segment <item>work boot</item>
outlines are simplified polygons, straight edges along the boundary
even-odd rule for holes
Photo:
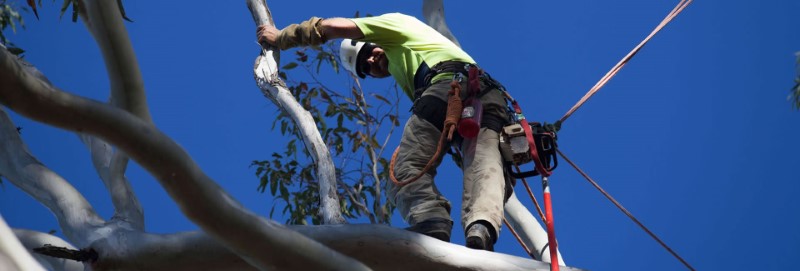
[[[452,228],[453,222],[449,220],[440,218],[433,218],[417,223],[410,227],[406,228],[406,230],[423,234],[446,242],[450,242],[450,236]]]
[[[468,248],[484,250],[493,251],[494,238],[492,238],[491,231],[489,228],[482,223],[476,222],[471,224],[468,228],[466,232],[466,245]]]

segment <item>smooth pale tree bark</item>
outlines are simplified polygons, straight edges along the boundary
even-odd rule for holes
[[[549,263],[550,259],[547,234],[531,213],[518,199],[516,195],[512,195],[506,204],[504,209],[506,217],[512,227],[520,236],[529,249],[533,249],[534,258]],[[460,47],[459,43],[446,24],[443,2],[442,0],[423,0],[423,14],[428,25],[435,29]],[[565,265],[559,250],[558,255],[559,264]]]
[[[33,248],[39,248],[48,245],[75,250],[77,249],[67,242],[53,235],[36,231],[18,229],[14,229],[13,232],[27,250],[31,252]],[[76,261],[51,257],[35,253],[31,255],[47,270],[74,271],[83,271],[85,266],[81,263]]]
[[[50,210],[55,216],[65,236],[79,246],[87,246],[95,237],[92,228],[100,227],[104,224],[104,220],[98,216],[94,209],[78,191],[64,179],[41,163],[31,154],[19,135],[14,124],[4,110],[0,106],[0,158],[0,175],[5,176],[7,180],[31,196]],[[7,85],[2,85],[7,86],[0,89],[8,89]]]
[[[307,268],[348,270],[359,269],[360,264],[294,232],[286,229],[281,225],[257,216],[246,210],[233,200],[197,167],[188,155],[174,142],[159,132],[146,117],[143,121],[135,116],[96,102],[62,92],[30,73],[23,64],[3,48],[0,52],[0,80],[3,86],[0,102],[28,117],[67,129],[96,135],[126,150],[157,178],[187,215],[202,228],[245,257],[253,264],[263,269],[272,268],[298,268],[302,266]],[[93,7],[100,8],[113,1],[81,1],[81,6],[91,14]],[[114,26],[91,15],[87,17],[89,26]],[[51,210],[58,212],[68,208],[68,206],[54,206]],[[93,238],[69,238],[86,242]],[[99,13],[111,13],[109,7]],[[58,203],[71,201],[59,199]],[[116,17],[119,9],[113,9]],[[59,221],[72,221],[66,218]]]
[[[447,38],[460,47],[460,44],[456,38],[450,30],[445,20],[443,0],[423,0],[423,7],[422,5],[423,16],[425,19],[427,24],[436,30],[441,34]]]
[[[341,209],[337,190],[335,168],[330,152],[320,134],[312,115],[299,104],[278,75],[279,55],[278,49],[266,44],[262,44],[263,49],[261,54],[256,59],[254,66],[254,76],[257,85],[264,95],[283,111],[290,116],[301,133],[303,142],[316,165],[316,174],[319,185],[320,205],[322,220],[324,224],[341,224],[346,222],[341,213]],[[247,0],[247,5],[251,12],[256,26],[267,24],[274,25],[271,13],[264,0]]]
[[[0,215],[0,269],[12,271],[20,270],[43,271],[46,269],[41,265],[31,256],[23,245],[6,223],[4,219]]]
[[[536,260],[551,263],[549,244],[547,233],[536,219],[531,213],[519,200],[514,192],[505,205],[505,217],[509,224],[517,233],[529,249],[533,250],[531,252]],[[566,265],[562,258],[560,251],[558,251],[558,263],[561,265]]]
[[[49,234],[23,230],[0,232],[0,269],[38,270],[25,249],[4,247],[18,237],[27,248],[38,247],[46,243],[68,248],[92,249],[98,253],[98,261],[86,264],[87,270],[250,270],[254,269],[301,270],[369,270],[362,262],[379,270],[547,270],[547,266],[538,261],[497,253],[469,249],[414,233],[381,225],[284,226],[249,212],[227,194],[197,166],[186,152],[154,126],[147,111],[140,74],[122,23],[118,13],[117,1],[80,0],[81,16],[103,51],[111,81],[111,105],[65,93],[54,86],[37,70],[0,46],[0,103],[23,116],[79,133],[92,154],[93,164],[112,197],[116,213],[109,221],[99,217],[86,199],[65,180],[38,161],[28,150],[5,111],[0,106],[0,174],[48,208],[55,216],[68,242]],[[170,234],[150,234],[143,231],[143,212],[124,174],[128,154],[156,178],[190,220],[204,231]],[[257,83],[269,90],[265,94],[285,95],[289,93],[277,78],[277,62],[274,57],[262,57],[257,62]],[[35,255],[46,267],[58,270],[83,270],[84,264]],[[269,21],[268,9],[262,4],[261,10],[253,13],[256,22]],[[274,101],[295,100],[290,94]],[[18,265],[19,258],[29,262],[24,265]],[[265,56],[273,52],[265,48]]]
[[[28,73],[16,57],[3,48],[0,52],[0,86],[0,102],[24,116],[68,130],[85,132],[99,137],[117,146],[128,154],[155,177],[175,201],[187,217],[208,233],[261,269],[281,268],[292,269],[306,268],[340,270],[369,270],[365,266],[293,231],[287,229],[282,225],[258,216],[245,209],[203,172],[182,148],[152,125],[123,110],[61,91]]]
[[[491,270],[503,271],[522,270],[549,270],[549,265],[539,261],[498,253],[469,249],[457,244],[446,243],[426,236],[383,225],[367,224],[345,225],[289,226],[289,228],[362,262],[368,265],[375,270]],[[111,238],[107,240],[122,240],[119,246],[128,248],[123,253],[105,256],[106,260],[92,266],[96,270],[149,270],[153,271],[168,270],[253,270],[253,267],[211,237],[201,232],[186,232],[166,235],[144,234],[133,234],[123,238]],[[579,270],[572,268],[562,267],[563,270]]]
[[[138,230],[144,230],[144,214],[140,204],[124,173],[129,159],[124,153],[116,150],[109,144],[101,139],[84,134],[79,134],[80,139],[87,147],[91,155],[93,165],[100,178],[108,191],[111,197],[115,212],[111,220],[119,220],[129,224],[131,228]]]
[[[110,83],[111,104],[129,112],[148,122],[153,123],[146,100],[144,84],[135,54],[121,16],[119,16],[119,1],[83,1],[80,10],[82,20],[98,45],[102,53]],[[144,230],[144,216],[141,206],[124,174],[127,168],[129,158],[122,152],[117,150],[102,140],[85,135],[79,134],[81,139],[87,146],[92,154],[93,164],[107,189],[110,193],[115,210],[113,220],[120,220],[130,223],[135,229]]]

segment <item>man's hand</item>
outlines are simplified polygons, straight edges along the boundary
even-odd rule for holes
[[[257,37],[258,43],[264,46],[265,44],[276,45],[277,39],[277,35],[279,34],[280,30],[271,25],[264,24],[258,27],[257,30]]]

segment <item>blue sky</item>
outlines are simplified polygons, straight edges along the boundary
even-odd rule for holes
[[[795,75],[795,52],[800,51],[799,1],[780,0],[755,2],[738,1],[696,1],[647,45],[611,82],[565,123],[558,140],[562,150],[698,270],[780,270],[796,268],[795,258],[800,252],[800,196],[800,178],[794,168],[800,160],[800,115],[786,99]],[[277,108],[255,87],[251,66],[259,50],[254,37],[255,27],[244,1],[125,1],[126,12],[135,22],[127,25],[143,74],[154,122],[187,150],[207,173],[252,211],[266,216],[274,200],[256,191],[258,183],[250,162],[282,149],[286,139],[270,129]],[[529,119],[551,122],[561,117],[604,73],[651,31],[678,1],[579,1],[446,2],[447,22],[465,50],[520,100]],[[561,252],[568,265],[593,270],[682,270],[683,266],[616,209],[564,162],[552,177],[555,219]],[[101,100],[108,99],[108,83],[99,50],[83,26],[57,17],[59,4],[47,4],[40,10],[41,22],[26,12],[27,29],[6,36],[27,50],[26,57],[64,91]],[[110,200],[92,169],[88,154],[75,135],[13,116],[33,154],[79,189],[105,217],[112,215]],[[421,2],[335,1],[277,1],[269,4],[279,27],[315,16],[326,17],[402,12],[421,18]],[[163,233],[197,229],[181,213],[150,175],[133,163],[127,174],[145,207],[147,231]],[[59,227],[47,210],[6,181],[0,188],[0,212],[11,226],[46,231]],[[439,187],[459,210],[461,175],[447,159],[440,169]],[[508,231],[503,231],[496,250],[517,255],[524,254]],[[366,87],[384,91],[388,80],[367,80]],[[405,120],[410,102],[402,99],[400,106]],[[454,243],[463,243],[462,231],[454,230]],[[406,226],[395,214],[392,225]],[[328,83],[346,85],[338,76]],[[520,200],[531,206],[523,193]]]

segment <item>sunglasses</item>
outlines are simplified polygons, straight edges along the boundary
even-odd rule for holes
[[[361,59],[360,64],[360,69],[362,73],[366,75],[370,75],[371,64],[366,60],[369,58],[365,57]]]

